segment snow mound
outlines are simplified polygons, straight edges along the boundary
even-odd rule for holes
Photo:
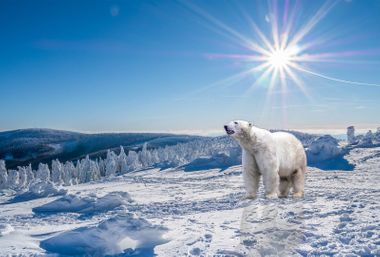
[[[350,171],[354,169],[354,165],[348,162],[344,157],[348,150],[340,147],[338,140],[329,135],[325,135],[314,139],[306,150],[307,158],[309,166],[316,167],[325,170],[345,170]]]
[[[168,242],[168,240],[162,238],[163,233],[167,231],[166,227],[151,224],[144,219],[135,217],[133,214],[128,213],[124,214],[120,214],[112,218],[108,219],[93,227],[83,227],[63,233],[40,242],[40,246],[47,251],[63,255],[96,256],[114,255],[124,253],[125,255],[140,256],[153,256],[155,246]]]
[[[0,224],[0,237],[8,234],[14,231],[14,229],[11,225],[7,224]]]
[[[336,157],[342,154],[342,152],[341,148],[339,148],[338,142],[336,139],[329,135],[325,135],[315,139],[310,145],[307,150],[308,160],[311,162],[323,161],[331,159]]]
[[[44,205],[32,209],[34,213],[52,212],[50,213],[58,212],[70,212],[85,213],[87,214],[97,212],[105,212],[126,204],[133,201],[132,200],[127,192],[112,192],[102,197],[99,197],[95,194],[91,194],[86,196],[74,195],[66,195],[58,199]]]
[[[18,194],[12,199],[11,198],[10,202],[18,202],[27,201],[35,199],[53,196],[60,195],[65,195],[67,192],[67,190],[62,188],[62,187],[54,185],[52,182],[48,181],[38,181],[32,184],[31,184],[28,191],[22,191]]]

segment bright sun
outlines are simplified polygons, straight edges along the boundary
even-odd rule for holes
[[[286,68],[290,63],[292,58],[291,54],[285,49],[286,50],[276,50],[271,53],[268,57],[268,59],[267,61],[273,68],[280,69]]]

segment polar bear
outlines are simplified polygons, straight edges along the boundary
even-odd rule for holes
[[[304,177],[306,170],[306,156],[304,148],[300,141],[294,135],[284,132],[279,132],[271,133],[270,131],[253,126],[252,123],[240,120],[234,120],[224,126],[226,133],[237,141],[242,148],[242,155],[243,177],[245,186],[247,193],[247,198],[256,198],[261,175],[262,175],[266,198],[286,197],[293,186],[293,197],[302,197],[304,193]]]

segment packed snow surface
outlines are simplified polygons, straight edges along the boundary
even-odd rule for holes
[[[25,199],[21,201],[10,201],[15,197],[7,191],[0,195],[0,256],[68,256],[174,256],[380,256],[380,148],[355,148],[344,157],[356,167],[353,171],[325,171],[310,167],[306,175],[305,197],[299,200],[291,198],[268,200],[263,197],[263,191],[256,200],[243,200],[245,194],[241,173],[241,166],[236,166],[190,172],[184,172],[183,168],[165,170],[153,169],[130,173],[93,182],[64,187],[69,191],[64,195]],[[202,166],[203,162],[199,161],[193,165]]]

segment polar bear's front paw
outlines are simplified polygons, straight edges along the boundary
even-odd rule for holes
[[[268,193],[270,194],[266,194],[266,198],[271,199],[278,198],[278,194],[276,193]]]
[[[302,198],[303,196],[303,192],[297,192],[293,194],[293,197],[296,198]]]

